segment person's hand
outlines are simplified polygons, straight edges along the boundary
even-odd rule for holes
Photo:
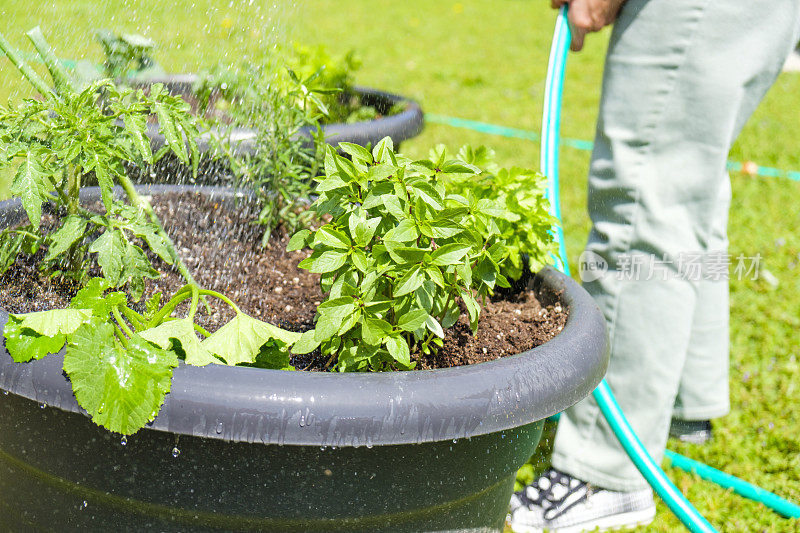
[[[572,51],[580,51],[583,47],[586,33],[599,31],[606,26],[612,24],[616,19],[620,9],[625,0],[551,0],[552,7],[557,9],[565,4],[569,4],[568,15],[568,20],[571,26],[572,40],[570,47]]]

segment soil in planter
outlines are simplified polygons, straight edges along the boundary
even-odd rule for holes
[[[266,248],[260,246],[262,231],[252,222],[258,212],[255,207],[240,203],[231,210],[230,199],[211,198],[195,193],[169,194],[154,196],[153,204],[167,231],[173,239],[179,253],[201,286],[224,293],[233,299],[243,311],[262,320],[296,331],[312,329],[316,307],[323,299],[318,276],[298,268],[297,264],[308,252],[285,252],[289,236],[280,230],[275,232]],[[544,306],[532,291],[524,291],[516,295],[488,301],[484,304],[477,336],[472,335],[465,311],[454,327],[447,331],[443,348],[434,356],[417,357],[417,367],[423,369],[441,368],[482,362],[525,351],[552,339],[563,327],[567,318],[566,310],[558,303]],[[33,259],[22,257],[0,278],[0,306],[11,312],[26,312],[65,307],[76,290],[74,284],[40,276],[34,265],[45,254],[41,250]],[[168,296],[184,284],[183,278],[166,265],[156,265],[164,273],[159,279],[148,281],[143,301],[158,290]],[[213,332],[233,316],[227,308],[212,306],[216,310],[209,316],[199,312],[197,322]],[[326,362],[318,353],[293,358],[292,364],[299,369],[323,370]],[[49,226],[46,218],[42,227]],[[94,208],[103,210],[99,203]]]

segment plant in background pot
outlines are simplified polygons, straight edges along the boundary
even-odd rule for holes
[[[202,110],[218,101],[209,96],[217,90],[229,104],[226,117],[232,120],[228,125],[220,121],[210,135],[210,140],[218,159],[230,173],[233,186],[252,191],[262,207],[257,222],[264,226],[264,242],[268,240],[273,229],[280,224],[290,233],[309,225],[313,213],[308,208],[308,201],[313,185],[313,179],[321,169],[324,142],[321,121],[329,110],[321,98],[335,91],[311,86],[322,72],[318,71],[303,79],[280,66],[268,64],[246,74],[244,70],[218,70],[204,80],[214,80],[197,91]],[[257,124],[247,141],[252,149],[242,149],[243,139],[236,135],[237,126]],[[312,143],[300,133],[303,129],[314,132]]]
[[[241,153],[254,152],[262,148],[256,140],[256,130],[272,124],[274,120],[252,111],[270,104],[272,94],[282,94],[284,105],[290,108],[302,105],[309,116],[317,116],[327,142],[335,146],[340,142],[352,142],[363,146],[373,145],[387,135],[397,144],[422,132],[424,120],[421,108],[411,100],[397,95],[354,85],[354,72],[361,65],[352,52],[339,56],[332,54],[323,46],[295,46],[270,49],[255,62],[238,65],[220,64],[195,74],[183,74],[142,77],[137,81],[138,86],[145,87],[153,83],[163,83],[171,93],[180,95],[192,103],[195,111],[209,119],[213,127],[228,131],[238,142],[237,152]],[[317,124],[304,124],[294,135],[304,137],[307,142],[313,140],[318,131]],[[152,128],[148,134],[156,149],[166,141]],[[201,152],[209,147],[201,138]],[[262,88],[270,83],[268,95]],[[300,84],[304,87],[303,92],[297,93]]]
[[[105,58],[102,64],[96,66],[93,62],[84,59],[77,62],[75,66],[75,75],[82,83],[87,84],[100,79],[131,80],[140,77],[152,77],[165,75],[164,71],[153,58],[152,54],[155,48],[155,42],[141,35],[125,33],[117,33],[107,30],[98,30],[95,34],[96,39],[102,46]]]
[[[453,182],[478,183],[486,172],[478,165],[440,153],[432,159],[413,161],[395,152],[390,139],[383,139],[370,151],[353,144],[339,145],[348,158],[328,149],[312,206],[321,226],[297,231],[289,244],[303,267],[319,274],[323,291],[313,330],[290,332],[244,314],[228,296],[197,286],[189,275],[164,305],[156,295],[142,305],[134,303],[155,266],[182,262],[147,200],[117,171],[98,177],[99,189],[81,187],[87,172],[147,160],[140,124],[164,94],[121,91],[104,81],[82,93],[72,89],[54,61],[46,57],[58,88],[53,94],[0,37],[0,45],[46,98],[38,107],[26,100],[19,109],[3,111],[0,123],[0,154],[24,162],[14,188],[18,201],[0,203],[0,222],[7,242],[17,243],[16,262],[27,257],[50,274],[81,286],[68,308],[0,315],[5,342],[0,354],[0,509],[12,529],[63,524],[76,528],[157,530],[382,531],[501,530],[516,471],[539,440],[541,420],[586,396],[601,379],[607,361],[602,317],[587,294],[568,279],[547,268],[535,276],[531,290],[554,312],[559,306],[570,314],[562,331],[543,345],[504,357],[492,353],[485,363],[433,370],[405,371],[460,340],[448,337],[464,320],[474,332],[496,287],[508,286],[506,223],[516,221],[507,203],[479,196],[481,187],[451,188]],[[196,320],[207,304],[217,298],[232,309],[233,318],[214,332],[206,331]],[[181,126],[169,148],[189,157],[194,129]],[[209,211],[217,213],[237,191],[195,189],[211,197]],[[159,117],[162,128],[189,120],[179,100],[173,100],[168,122]],[[290,372],[304,358],[318,358],[320,368],[341,372]],[[113,180],[122,184],[129,201],[125,205],[112,195]],[[99,90],[109,92],[104,107],[109,114],[94,111]],[[46,223],[33,227],[43,202],[50,206]],[[26,125],[49,120],[57,127],[29,130]],[[39,261],[47,255],[77,258],[64,262]],[[104,133],[90,142],[78,132]],[[79,131],[61,105],[75,112]],[[97,153],[103,167],[86,163]],[[96,424],[127,435],[123,440]],[[55,172],[71,166],[79,172]]]

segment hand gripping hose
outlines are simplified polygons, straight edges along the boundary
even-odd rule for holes
[[[550,55],[545,89],[541,144],[541,170],[548,178],[547,194],[551,204],[551,213],[556,219],[561,220],[558,165],[560,116],[564,76],[571,34],[566,15],[566,4],[558,14]],[[694,532],[716,531],[682,495],[651,458],[625,418],[607,383],[604,379],[593,394],[602,412],[625,450],[648,482],[687,528]],[[739,495],[761,503],[787,518],[800,518],[800,506],[752,484],[667,449],[664,454],[672,466],[695,474],[724,488],[731,489]],[[565,274],[569,273],[563,230],[559,223],[554,229],[559,245],[559,267]]]
[[[607,383],[604,379],[593,393],[595,399],[618,439],[643,476],[684,525],[693,532],[712,532],[717,531],[697,511],[667,477],[649,455],[625,418]],[[566,15],[566,4],[559,12],[550,53],[545,89],[541,147],[541,170],[548,178],[547,194],[551,205],[551,215],[561,221],[559,194],[558,165],[560,115],[564,76],[571,35]],[[559,244],[559,261],[561,269],[565,274],[569,274],[562,226],[558,224],[554,230]]]

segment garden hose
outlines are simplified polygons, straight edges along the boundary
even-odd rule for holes
[[[567,4],[559,10],[550,55],[545,88],[540,163],[541,170],[548,178],[547,195],[551,202],[550,213],[560,222],[553,230],[559,243],[558,263],[565,274],[569,275],[560,210],[558,162],[560,118],[564,76],[571,34],[566,15]],[[689,530],[698,532],[717,531],[697,511],[676,488],[652,459],[625,418],[607,383],[604,379],[593,394],[603,414],[628,455],[645,478],[674,513]],[[730,489],[742,496],[763,504],[786,518],[800,518],[800,506],[752,484],[704,464],[666,449],[665,456],[672,466],[697,475],[726,489]]]
[[[649,455],[625,418],[607,383],[604,379],[593,393],[595,399],[618,439],[641,473],[661,498],[688,529],[693,532],[712,532],[716,531],[671,482]],[[540,164],[541,170],[548,178],[547,195],[550,201],[551,214],[560,222],[561,218],[559,195],[558,164],[560,114],[565,68],[571,37],[571,33],[567,20],[567,4],[559,10],[550,54],[545,89]],[[559,243],[559,263],[563,272],[569,274],[562,224],[558,223],[554,229],[555,235]]]

